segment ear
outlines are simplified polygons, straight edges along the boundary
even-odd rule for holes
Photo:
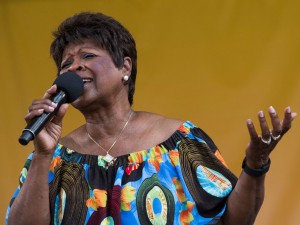
[[[130,77],[132,69],[132,62],[130,57],[125,57],[124,60],[123,66],[121,70],[122,70],[124,76],[125,75],[126,75]]]

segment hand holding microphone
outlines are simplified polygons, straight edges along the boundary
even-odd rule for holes
[[[47,123],[53,119],[53,124],[49,127],[45,127],[49,135],[55,137],[60,135],[60,127],[58,131],[56,131],[55,122],[60,123],[67,107],[59,107],[65,103],[71,103],[77,99],[81,95],[83,91],[83,82],[81,77],[76,74],[72,72],[66,72],[57,78],[54,83],[57,86],[52,86],[45,94],[42,100],[35,101],[35,104],[32,106],[29,114],[27,114],[25,118],[28,124],[23,131],[19,139],[20,144],[26,145],[38,135],[38,134],[47,124]],[[59,135],[55,133],[59,132]]]

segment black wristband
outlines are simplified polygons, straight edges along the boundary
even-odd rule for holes
[[[263,165],[262,168],[258,169],[252,169],[248,167],[246,161],[246,157],[245,157],[242,164],[242,167],[245,172],[246,173],[251,176],[256,177],[262,176],[262,175],[266,174],[269,170],[271,162],[270,158],[267,163],[268,164]]]

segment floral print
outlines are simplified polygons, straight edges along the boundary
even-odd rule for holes
[[[101,224],[145,225],[150,224],[165,225],[182,224],[186,225],[207,224],[216,224],[226,209],[226,200],[233,188],[237,179],[228,169],[218,149],[206,133],[187,120],[179,127],[169,139],[149,149],[117,157],[108,164],[103,160],[103,156],[81,154],[62,145],[57,145],[49,170],[49,191],[51,218],[51,224],[55,225],[66,224],[88,225]],[[29,169],[33,154],[30,154],[20,175],[20,184],[13,197],[7,212],[8,217],[10,207],[26,179],[28,169]]]

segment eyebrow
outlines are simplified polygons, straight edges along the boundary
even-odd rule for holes
[[[86,49],[94,49],[94,47],[92,46],[83,46],[79,48],[77,52],[79,52]],[[74,55],[69,53],[67,54],[63,54],[62,57],[62,61],[63,61],[65,57],[69,55]]]

